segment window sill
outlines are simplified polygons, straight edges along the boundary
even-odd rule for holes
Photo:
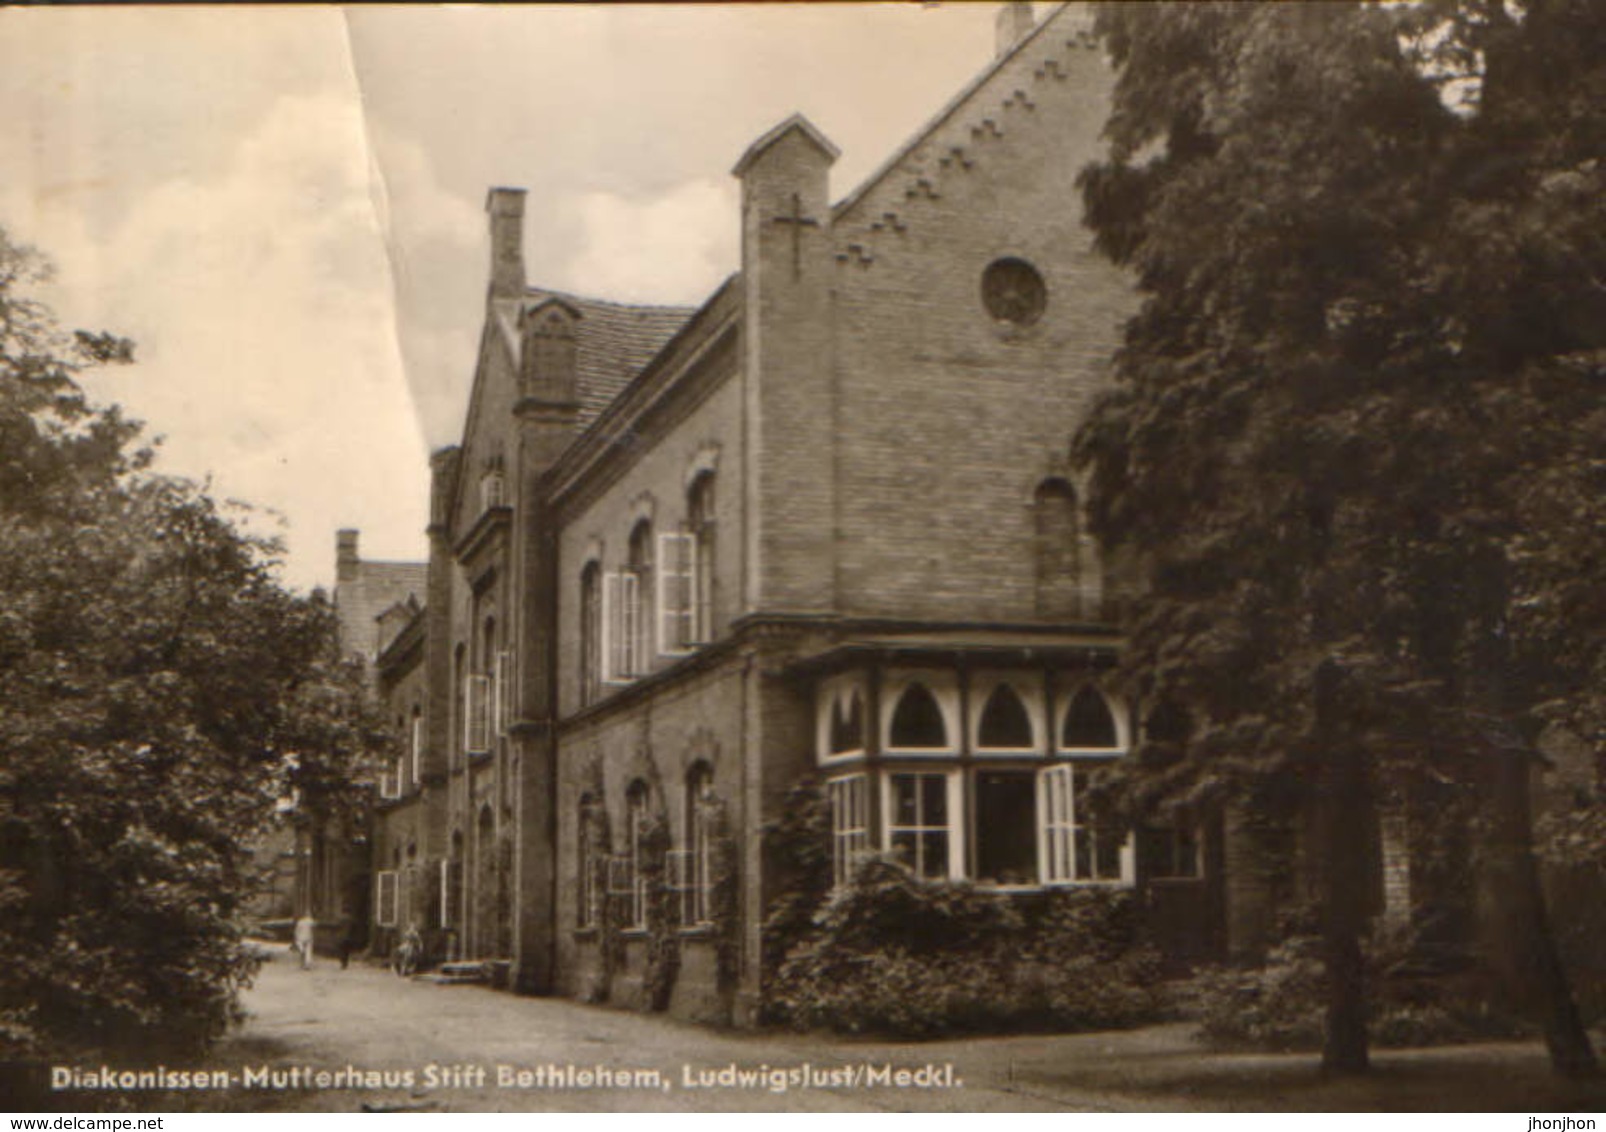
[[[682,939],[693,940],[711,940],[714,935],[714,925],[710,923],[702,923],[689,926],[683,926],[678,929],[678,934]]]
[[[588,942],[596,940],[599,936],[599,931],[597,927],[593,926],[575,928],[572,933],[574,940],[581,942]]]

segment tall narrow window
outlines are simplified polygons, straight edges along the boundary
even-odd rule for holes
[[[908,685],[900,697],[892,717],[889,738],[891,747],[897,749],[944,749],[949,746],[946,724],[939,705],[930,690],[923,683],[915,682]]]
[[[602,625],[601,596],[601,571],[598,563],[593,561],[586,564],[580,577],[579,617],[580,657],[579,661],[580,699],[582,706],[594,703],[598,696],[601,679],[601,647]]]
[[[638,780],[631,784],[626,794],[626,873],[628,878],[626,926],[631,929],[642,929],[646,926],[647,879],[644,867],[646,846],[647,821],[649,796],[646,784]]]
[[[376,907],[375,921],[378,926],[395,928],[398,924],[398,872],[390,870],[378,872],[376,877],[375,898]]]
[[[711,806],[713,798],[713,772],[707,763],[699,762],[688,772],[686,783],[686,808],[684,828],[687,832],[685,864],[682,869],[682,923],[687,926],[706,925],[712,921],[710,898],[713,884],[714,852]]]
[[[1082,616],[1079,506],[1075,491],[1066,479],[1052,478],[1044,481],[1037,488],[1034,498],[1035,577],[1038,616],[1051,619],[1070,619]]]
[[[511,651],[503,649],[496,652],[492,662],[492,693],[493,703],[492,722],[493,732],[497,735],[505,735],[509,730],[513,721],[513,655]]]
[[[944,772],[902,772],[888,775],[888,817],[887,828],[888,848],[897,860],[922,879],[939,879],[949,876],[952,842],[948,798],[949,775]]]
[[[688,492],[687,531],[693,541],[693,566],[691,642],[704,643],[713,640],[715,567],[715,521],[714,498],[715,476],[711,470],[698,475]]]
[[[1028,749],[1035,745],[1032,723],[1018,693],[1008,684],[1000,683],[994,687],[983,708],[979,724],[978,739],[980,747],[998,749]]]
[[[1036,772],[1029,769],[984,769],[974,771],[975,793],[976,880],[1003,885],[1027,885],[1036,883],[1038,878],[1038,837],[1036,817]]]
[[[597,908],[597,864],[595,858],[596,820],[591,797],[583,794],[579,804],[576,831],[576,854],[578,881],[576,888],[577,905],[576,912],[576,927],[583,930],[595,927]]]
[[[628,563],[625,577],[630,580],[623,588],[621,606],[622,627],[625,643],[621,676],[630,677],[644,675],[649,669],[649,644],[653,621],[651,606],[653,563],[653,542],[651,522],[642,519],[632,530],[628,546]]]
[[[870,850],[870,832],[867,775],[859,774],[831,780],[827,789],[832,821],[833,879],[837,888],[845,885],[851,878],[859,862]]]
[[[454,651],[452,698],[453,707],[452,720],[456,737],[453,741],[453,765],[460,761],[464,749],[461,742],[468,730],[466,720],[468,657],[466,644],[459,643]]]
[[[416,705],[412,708],[410,737],[411,781],[415,785],[421,781],[423,756],[425,741],[424,720],[420,706]]]

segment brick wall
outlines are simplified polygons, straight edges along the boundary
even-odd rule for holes
[[[638,516],[650,516],[655,534],[681,529],[686,520],[688,478],[693,470],[715,460],[715,560],[713,629],[716,639],[724,635],[730,622],[741,613],[742,498],[741,451],[741,387],[734,370],[729,368],[700,402],[686,407],[684,417],[654,442],[615,455],[607,476],[589,497],[578,496],[562,511],[558,547],[558,667],[560,715],[567,716],[580,708],[580,577],[585,564],[599,546],[603,571],[622,569],[627,560],[628,539]],[[673,658],[654,657],[655,668],[673,664]]]
[[[1030,495],[1041,478],[1061,468],[1073,432],[1107,379],[1108,361],[1133,302],[1128,279],[1093,251],[1074,184],[1078,169],[1101,152],[1098,137],[1107,110],[1108,69],[1066,13],[1024,46],[961,109],[838,215],[834,227],[837,402],[835,420],[841,606],[849,612],[931,617],[1029,620],[1035,616]],[[985,266],[1000,257],[1020,257],[1035,265],[1047,287],[1047,304],[1039,321],[1023,328],[993,321],[980,300]]]
[[[556,938],[560,993],[578,996],[594,993],[600,965],[599,943],[594,935],[577,935],[580,800],[584,793],[595,788],[597,766],[615,854],[624,852],[626,832],[625,792],[634,778],[655,779],[676,849],[687,843],[686,776],[695,762],[706,761],[713,769],[713,790],[725,801],[733,831],[753,827],[744,800],[751,768],[749,739],[744,722],[746,668],[741,656],[732,656],[719,666],[688,676],[650,696],[567,727],[559,740],[556,849],[559,883]],[[724,1020],[708,941],[690,937],[682,940],[682,970],[675,989],[678,1015]],[[634,943],[626,948],[626,961],[609,988],[611,1002],[640,1008],[645,947]]]

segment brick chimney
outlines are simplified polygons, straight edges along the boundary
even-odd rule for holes
[[[337,582],[348,582],[356,579],[359,565],[358,546],[359,531],[355,529],[342,529],[337,531],[336,542],[337,572]]]
[[[1010,52],[1035,26],[1032,3],[1022,0],[1013,0],[1001,6],[995,21],[996,53],[1000,58]]]
[[[493,299],[522,297],[525,287],[522,220],[524,212],[525,189],[498,187],[488,191],[485,208],[489,218],[491,253],[489,297]]]

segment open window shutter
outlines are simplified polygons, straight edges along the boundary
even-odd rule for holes
[[[687,652],[693,636],[693,602],[695,587],[695,537],[677,532],[663,532],[658,537],[657,602],[658,624],[658,652],[673,655]]]
[[[1039,811],[1039,863],[1040,875],[1045,883],[1062,883],[1075,880],[1073,767],[1059,764],[1041,771],[1038,801]]]
[[[375,911],[375,922],[381,927],[395,927],[397,919],[397,874],[389,870],[378,872],[375,893],[376,904]]]
[[[415,716],[412,721],[411,732],[411,775],[414,784],[421,780],[421,771],[422,753],[424,741],[424,721],[422,716]]]

